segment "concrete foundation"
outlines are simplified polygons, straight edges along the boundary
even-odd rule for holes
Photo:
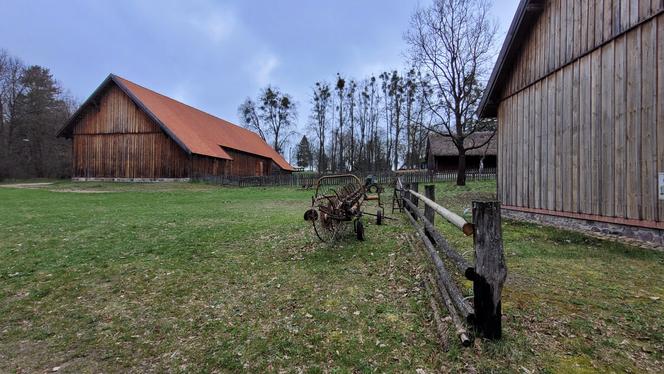
[[[610,240],[623,242],[641,247],[664,250],[664,230],[655,229],[609,223],[580,219],[556,216],[537,213],[525,212],[508,209],[502,209],[502,216],[509,219],[531,222],[573,231],[584,233],[592,236]]]

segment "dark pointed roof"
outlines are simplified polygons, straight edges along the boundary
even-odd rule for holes
[[[492,136],[494,137],[484,146],[480,148],[468,150],[465,155],[472,156],[497,155],[497,139],[493,132],[489,131],[490,132],[477,132],[472,134],[466,138],[464,143],[466,147],[471,147],[482,144],[488,140]],[[437,134],[430,134],[428,140],[429,154],[436,156],[458,156],[458,150],[450,137]]]

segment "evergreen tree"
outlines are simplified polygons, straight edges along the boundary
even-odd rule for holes
[[[312,165],[313,158],[313,154],[307,137],[303,136],[300,142],[297,147],[296,158],[297,163],[299,167],[307,168]]]
[[[62,93],[62,89],[47,68],[39,66],[26,66],[17,58],[10,56],[7,52],[0,50],[0,178],[67,177],[70,172],[71,142],[54,136],[73,111],[74,102]]]

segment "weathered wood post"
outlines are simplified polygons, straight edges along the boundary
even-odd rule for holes
[[[424,207],[424,217],[431,225],[435,227],[435,211],[430,205],[425,202]],[[435,185],[425,185],[425,196],[432,201],[435,202]],[[430,230],[426,228],[427,226],[425,225],[425,232],[431,242],[437,244],[440,242],[436,239],[433,234]]]
[[[417,182],[413,182],[411,185],[411,190],[419,193],[419,183]],[[416,196],[412,195],[411,196],[411,201],[417,208],[419,205],[419,200]],[[415,220],[417,221],[418,219],[417,215],[414,215]]]
[[[475,259],[475,271],[476,275],[473,283],[475,318],[475,326],[479,334],[489,339],[500,339],[502,334],[501,325],[501,296],[503,285],[506,279],[507,273],[503,251],[500,202],[494,201],[481,202],[476,200],[473,204],[474,241]]]
[[[407,183],[403,185],[404,189],[403,198],[405,200],[411,200],[411,193],[410,195],[411,184],[409,183]],[[409,207],[405,204],[403,204],[405,209],[409,212],[411,212],[410,211]]]
[[[432,225],[434,224],[435,216],[435,211],[427,204],[425,204],[424,216]],[[430,200],[435,202],[435,185],[426,185],[425,188],[425,196],[430,199]]]

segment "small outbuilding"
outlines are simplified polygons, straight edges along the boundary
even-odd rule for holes
[[[427,140],[426,152],[427,156],[427,169],[438,172],[447,171],[454,171],[458,170],[458,166],[459,152],[451,137],[438,134],[430,134]],[[479,170],[481,165],[484,168],[496,168],[497,143],[494,132],[477,132],[472,134],[465,139],[465,143],[466,147],[472,147],[486,143],[485,145],[479,148],[468,150],[466,153],[466,168],[469,170]]]
[[[507,215],[556,225],[635,237],[664,246],[664,1],[638,0],[581,1],[577,0],[521,0],[479,108],[480,118],[498,118],[498,196]]]
[[[72,139],[73,155],[72,175],[74,179],[93,180],[159,180],[186,179],[210,176],[262,176],[293,172],[293,167],[257,134],[115,75],[111,73],[59,131],[58,136]]]

